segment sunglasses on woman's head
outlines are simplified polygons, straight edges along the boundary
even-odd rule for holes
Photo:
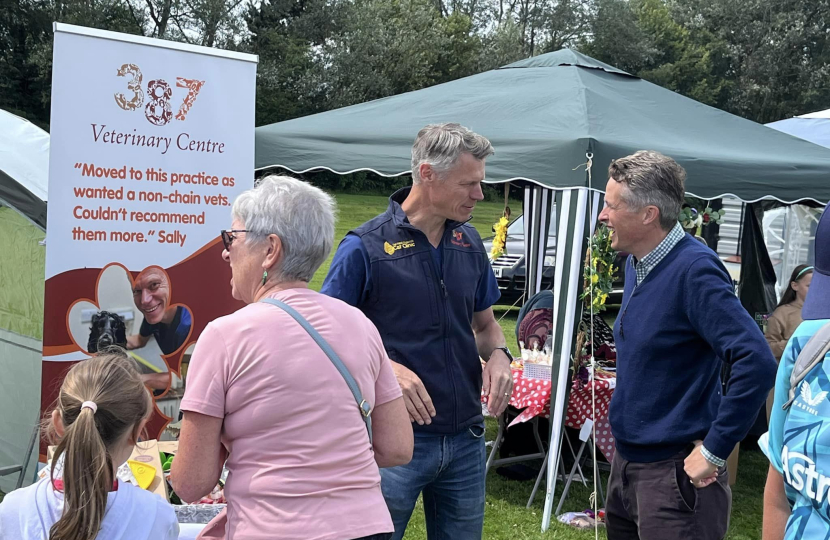
[[[236,238],[234,233],[245,232],[251,232],[248,230],[221,230],[221,236],[225,250],[229,250],[233,242]]]

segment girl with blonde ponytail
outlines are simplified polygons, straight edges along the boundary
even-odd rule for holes
[[[73,366],[66,375],[54,410],[45,425],[51,440],[57,443],[49,476],[29,487],[10,493],[0,505],[0,539],[9,540],[171,540],[178,538],[178,526],[172,507],[158,495],[116,480],[116,471],[130,456],[152,411],[152,399],[132,361],[120,352],[102,354]]]

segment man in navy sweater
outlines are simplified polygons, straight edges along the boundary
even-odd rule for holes
[[[614,328],[618,356],[617,385],[610,407],[610,421],[617,449],[608,486],[607,517],[608,540],[671,540],[676,539],[721,540],[727,532],[732,501],[724,462],[738,442],[745,437],[774,382],[776,363],[761,331],[734,295],[731,279],[715,253],[683,231],[677,220],[684,198],[685,170],[672,159],[653,151],[641,151],[610,163],[605,207],[599,218],[613,231],[612,248],[632,254],[627,262],[623,303]],[[732,366],[728,395],[721,395],[721,369],[724,361]]]

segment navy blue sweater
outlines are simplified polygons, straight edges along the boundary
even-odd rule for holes
[[[625,288],[622,307],[614,328],[617,351],[617,384],[610,407],[610,421],[618,452],[629,461],[648,463],[669,458],[697,439],[703,441],[706,448],[716,456],[726,459],[737,443],[745,437],[775,380],[776,363],[762,332],[735,296],[729,275],[714,252],[687,234],[637,287],[632,258],[627,261]],[[727,395],[722,397],[720,375],[723,361],[730,364],[732,369]]]

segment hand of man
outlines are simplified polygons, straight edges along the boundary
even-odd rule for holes
[[[718,467],[706,460],[701,451],[702,441],[695,441],[695,448],[685,460],[684,465],[684,469],[694,486],[699,489],[708,486],[717,480]]]
[[[496,417],[500,416],[508,406],[512,392],[513,387],[512,374],[510,366],[510,360],[502,350],[496,349],[492,354],[483,371],[483,393],[488,399],[488,410]]]
[[[400,364],[391,362],[395,375],[402,390],[406,408],[412,422],[416,422],[420,425],[429,425],[432,419],[436,414],[433,403],[420,378],[412,371]]]

